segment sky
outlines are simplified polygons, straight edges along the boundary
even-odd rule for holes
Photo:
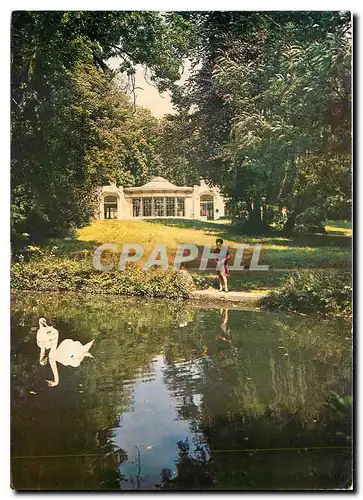
[[[136,104],[149,109],[155,117],[161,117],[167,114],[173,114],[174,112],[170,97],[170,93],[169,91],[159,94],[158,90],[147,82],[144,77],[145,68],[140,65],[136,66],[135,86],[139,88],[135,91],[136,95]],[[184,70],[181,76],[180,83],[186,82],[190,72],[190,62],[186,59]],[[108,60],[107,62],[112,69],[116,69],[119,65],[121,61],[117,56]],[[147,81],[151,81],[149,77]]]

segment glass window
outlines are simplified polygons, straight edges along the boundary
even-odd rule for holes
[[[166,197],[166,216],[169,217],[174,217],[175,215],[175,197]]]
[[[178,197],[177,200],[177,216],[182,217],[186,216],[185,215],[185,199],[183,198]]]
[[[153,216],[158,217],[160,217],[164,216],[164,198],[162,197],[157,197],[153,198]]]
[[[108,203],[113,204],[111,203],[117,204],[117,197],[115,196],[105,196],[104,201],[106,203]]]
[[[138,198],[134,199],[133,200],[133,217],[140,217],[141,215],[141,200]]]
[[[213,202],[213,196],[211,195],[202,195],[200,199],[200,200],[204,202],[208,201]]]
[[[144,217],[148,217],[152,216],[152,198],[143,198],[143,215]]]

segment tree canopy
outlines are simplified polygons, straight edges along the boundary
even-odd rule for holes
[[[293,228],[297,216],[306,210],[319,208],[322,215],[326,207],[341,203],[349,204],[350,194],[351,63],[350,18],[349,13],[339,12],[209,12],[184,14],[196,27],[197,38],[189,53],[195,62],[192,75],[187,84],[174,90],[174,100],[180,111],[188,114],[190,130],[199,134],[195,160],[202,175],[211,181],[221,184],[223,191],[231,198],[231,212],[241,217],[245,216],[256,231],[261,230],[261,199],[270,206],[271,213],[287,208],[289,221],[286,228]]]
[[[221,148],[233,165],[242,168],[244,182],[238,194],[246,202],[252,199],[255,203],[263,197],[272,205],[277,204],[288,209],[288,217],[294,221],[297,215],[311,208],[322,209],[328,196],[349,196],[350,158],[350,69],[351,63],[350,42],[345,33],[328,33],[324,40],[296,42],[294,25],[288,24],[275,44],[269,43],[264,52],[251,61],[243,62],[244,43],[234,49],[234,54],[221,56],[214,67],[213,80],[223,99],[229,103],[234,113],[229,141]]]
[[[114,180],[127,185],[133,184],[140,174],[140,167],[145,172],[149,151],[145,153],[145,130],[151,127],[153,119],[147,111],[135,111],[130,100],[121,89],[114,74],[107,66],[107,59],[118,55],[122,61],[119,70],[133,82],[136,64],[145,64],[151,72],[151,77],[160,90],[164,90],[179,77],[179,71],[188,37],[186,21],[175,13],[139,12],[14,12],[12,18],[12,166],[11,171],[12,193],[12,234],[15,247],[26,241],[37,241],[88,221],[94,210],[94,189],[108,180]]]

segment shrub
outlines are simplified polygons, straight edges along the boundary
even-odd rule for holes
[[[283,231],[285,225],[287,220],[287,215],[281,209],[278,205],[269,205],[265,208],[264,217],[264,221],[273,227],[274,231]]]
[[[271,292],[270,294],[261,300],[261,306],[268,309],[277,309],[302,312],[317,312],[325,314],[341,315],[350,317],[352,313],[352,289],[351,276],[350,272],[338,270],[329,271],[321,270],[302,270],[290,275],[279,290]]]
[[[218,286],[218,279],[216,276],[212,276],[208,275],[204,276],[194,275],[193,278],[195,284],[197,288],[197,289],[204,290],[209,288]]]
[[[315,232],[324,233],[325,231],[325,227],[323,222],[324,218],[324,213],[315,208],[308,208],[303,212],[297,215],[296,220],[295,232],[300,234],[311,233],[317,233]]]
[[[98,271],[92,268],[87,261],[80,261],[56,259],[34,260],[26,263],[17,262],[12,265],[11,282],[12,288],[21,290],[44,291],[78,291],[90,293],[128,295],[155,297],[163,297],[176,299],[181,298],[188,298],[194,287],[193,279],[188,272],[172,270],[168,271],[156,270],[144,271],[135,265],[130,265],[122,271],[114,270],[106,272]]]

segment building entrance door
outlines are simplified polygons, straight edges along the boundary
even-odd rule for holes
[[[104,200],[104,218],[107,219],[117,219],[117,213],[118,209],[117,204],[117,197],[115,196],[106,196]]]
[[[207,219],[214,219],[214,203],[213,196],[209,195],[202,195],[200,199],[200,216],[205,217],[207,217]]]

